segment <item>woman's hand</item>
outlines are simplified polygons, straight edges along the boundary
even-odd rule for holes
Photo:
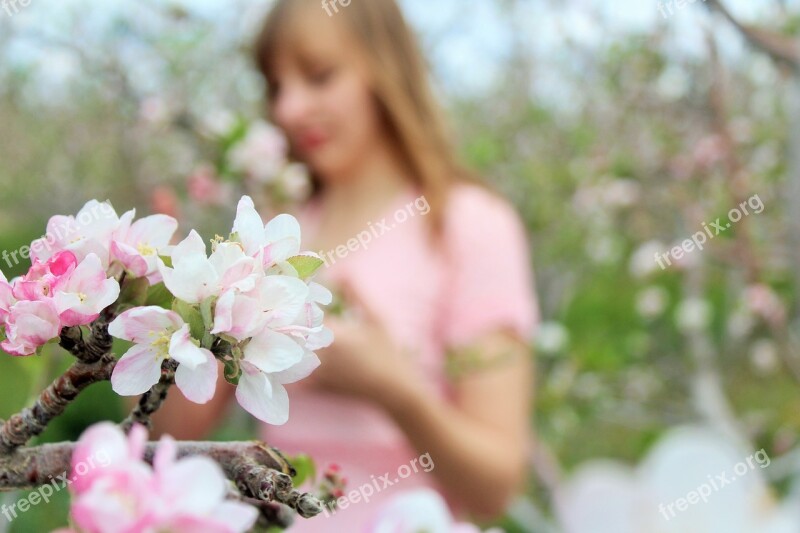
[[[395,343],[378,317],[358,296],[352,288],[346,285],[340,288],[346,312],[339,316],[326,315],[325,324],[334,332],[334,341],[331,346],[317,352],[322,364],[307,380],[312,386],[384,405],[389,400],[413,387],[418,382],[410,352],[403,349]]]

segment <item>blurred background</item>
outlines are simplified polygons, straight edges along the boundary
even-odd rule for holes
[[[682,518],[706,525],[720,509],[741,519],[730,531],[800,531],[796,513],[800,474],[800,345],[797,297],[800,285],[800,52],[800,0],[727,0],[734,21],[713,10],[714,1],[598,0],[402,0],[406,13],[421,37],[465,160],[514,201],[528,226],[544,323],[535,341],[538,376],[531,487],[502,524],[507,531],[678,531],[654,509],[627,509],[638,486],[657,484],[666,504],[762,448],[771,459],[770,466],[752,469],[746,490],[715,490],[715,505],[694,505]],[[89,198],[110,199],[119,213],[136,206],[138,215],[165,211],[207,236],[227,231],[240,193],[264,188],[249,170],[262,112],[262,83],[249,62],[248,44],[269,3],[258,0],[127,1],[115,0],[32,0],[27,7],[0,4],[0,249],[12,251],[42,235],[49,215],[75,213]],[[0,358],[0,419],[20,409],[70,361],[54,352],[52,357]],[[122,418],[122,405],[108,387],[97,386],[84,395],[40,440],[75,440],[87,423]],[[763,205],[708,242],[662,269],[655,259],[755,195]],[[22,515],[8,531],[47,531],[66,522],[64,494],[58,502]],[[303,177],[289,171],[274,187],[274,210],[304,194]],[[580,518],[595,516],[599,504],[622,508],[640,528],[622,519],[615,525],[586,529]],[[218,438],[246,438],[254,434],[246,416],[232,418]],[[1,259],[0,268],[11,278],[27,269],[28,264]],[[718,468],[700,464],[698,446],[710,457],[732,457]],[[681,465],[669,475],[651,476],[653,464]]]

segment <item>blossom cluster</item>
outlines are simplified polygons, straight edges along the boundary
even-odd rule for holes
[[[217,141],[220,151],[214,164],[208,162],[198,165],[187,180],[188,197],[199,205],[219,206],[228,202],[234,191],[233,183],[241,182],[246,190],[255,194],[266,193],[266,197],[257,199],[279,204],[298,202],[308,197],[311,184],[307,169],[304,165],[291,162],[288,156],[289,150],[288,142],[280,130],[268,123],[260,120],[249,124],[229,113],[222,111],[213,114],[203,131]]]
[[[81,437],[72,456],[72,469],[70,489],[72,496],[70,517],[75,529],[60,530],[59,533],[108,533],[154,531],[203,531],[211,533],[237,533],[251,530],[258,516],[258,511],[253,507],[237,501],[226,499],[230,484],[219,465],[210,458],[198,456],[177,459],[177,445],[170,436],[162,437],[154,454],[152,467],[144,461],[147,432],[143,426],[135,425],[127,437],[119,427],[111,423],[104,422],[89,428]],[[101,454],[110,460],[102,466],[82,473],[78,466]]]
[[[300,252],[301,230],[296,218],[282,213],[265,224],[249,196],[240,199],[230,238],[215,237],[208,255],[205,241],[193,230],[177,245],[170,244],[179,224],[167,215],[154,215],[134,221],[134,209],[118,217],[111,206],[92,200],[75,216],[55,216],[49,220],[47,237],[33,242],[32,266],[27,274],[9,282],[3,276],[0,282],[0,320],[3,350],[16,355],[30,355],[47,342],[58,337],[63,327],[90,324],[111,304],[119,314],[108,326],[110,335],[133,343],[116,365],[111,378],[113,389],[120,395],[142,395],[161,380],[166,361],[173,365],[175,384],[191,402],[206,403],[214,396],[218,375],[218,359],[224,364],[226,380],[237,386],[236,397],[243,408],[264,422],[282,425],[288,418],[288,398],[284,385],[306,377],[320,364],[314,351],[330,345],[333,333],[324,327],[322,306],[331,302],[332,293],[311,279],[323,262],[316,254]]]
[[[46,236],[32,242],[30,246],[32,265],[26,274],[10,281],[0,272],[0,327],[3,338],[1,348],[8,353],[23,356],[34,354],[41,346],[58,337],[63,327],[85,325],[94,321],[102,310],[117,300],[120,293],[120,286],[112,270],[127,270],[137,276],[146,276],[152,283],[159,280],[155,253],[159,246],[167,244],[178,226],[176,220],[158,214],[133,223],[135,210],[129,211],[119,218],[109,204],[92,200],[86,204],[76,216],[53,216],[48,223]]]
[[[201,237],[194,230],[158,263],[165,287],[176,297],[175,311],[154,306],[138,307],[123,313],[108,327],[111,335],[134,342],[134,346],[121,359],[112,376],[113,389],[121,395],[141,394],[158,382],[163,360],[171,358],[180,363],[175,376],[177,386],[189,400],[199,403],[208,402],[214,395],[218,369],[210,348],[224,344],[230,349],[223,359],[228,381],[237,385],[236,397],[243,408],[261,420],[273,424],[284,424],[288,418],[288,396],[283,385],[307,377],[320,363],[313,351],[329,345],[333,339],[332,332],[324,327],[322,305],[330,303],[332,296],[328,290],[309,279],[323,262],[313,253],[300,254],[300,228],[293,216],[283,214],[264,224],[251,199],[245,195],[239,203],[229,240],[215,239],[210,256]]]

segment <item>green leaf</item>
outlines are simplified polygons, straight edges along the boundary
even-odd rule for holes
[[[301,485],[309,478],[313,483],[316,478],[316,467],[315,463],[311,457],[305,454],[300,454],[289,458],[288,459],[289,463],[293,466],[296,471],[296,474],[293,479],[293,483],[296,488]]]
[[[172,260],[171,256],[167,256],[159,255],[159,257],[164,263],[166,267],[172,268],[173,266]]]
[[[216,296],[210,296],[201,302],[200,309],[201,315],[206,329],[210,330],[213,326],[214,318],[213,309],[214,309],[217,298]]]
[[[304,279],[313,275],[324,263],[320,258],[304,255],[298,255],[288,259],[287,262],[297,270],[299,277]]]
[[[200,312],[195,306],[176,298],[173,304],[173,310],[178,313],[181,317],[189,326],[192,337],[198,340],[202,339],[205,333],[205,328],[202,316]]]
[[[175,298],[168,290],[163,282],[162,282],[150,287],[147,293],[147,297],[144,305],[149,305],[161,307],[167,309],[172,309],[172,304]]]

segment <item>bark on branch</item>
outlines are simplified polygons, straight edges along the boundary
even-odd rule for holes
[[[177,442],[179,458],[200,455],[209,457],[220,465],[228,479],[234,482],[244,500],[256,500],[263,503],[279,503],[287,506],[307,519],[322,512],[322,504],[315,496],[294,490],[291,477],[297,473],[281,452],[259,441],[227,442],[204,442],[184,441]],[[69,484],[75,478],[70,478],[72,454],[76,443],[57,443],[16,449],[12,454],[0,455],[0,490],[31,489],[60,480]],[[145,460],[151,464],[158,443],[150,443],[146,445]],[[273,506],[262,506],[274,514],[276,518],[280,515]]]
[[[127,434],[135,422],[143,425],[149,429],[152,429],[152,424],[151,417],[163,404],[166,400],[169,389],[174,383],[175,370],[177,369],[177,363],[171,359],[164,362],[162,369],[162,376],[159,382],[144,394],[128,416],[121,424],[122,428]]]
[[[0,428],[0,456],[11,453],[17,448],[26,444],[29,440],[43,432],[51,421],[64,412],[67,406],[89,385],[109,379],[117,360],[112,354],[107,352],[96,361],[88,364],[80,360],[74,363],[67,371],[44,390],[33,405],[10,417]]]
[[[71,484],[71,459],[76,443],[61,443],[24,447],[32,438],[42,433],[50,422],[64,411],[80,392],[92,384],[110,379],[118,359],[111,353],[112,339],[108,332],[108,324],[116,314],[113,306],[104,311],[89,327],[89,335],[80,327],[63,328],[59,343],[78,360],[62,375],[44,390],[34,404],[0,423],[0,491],[8,490],[29,489],[52,483]],[[233,482],[239,492],[236,497],[257,507],[261,513],[260,524],[289,527],[293,515],[287,512],[287,507],[307,519],[322,512],[322,503],[313,495],[294,490],[292,478],[297,472],[279,451],[259,441],[242,442],[178,442],[178,457],[201,455],[209,457],[221,466],[227,478]],[[174,383],[175,361],[166,361],[162,369],[162,379],[140,399],[139,403],[121,425],[127,431],[135,422],[150,426],[150,416],[163,404],[170,386]],[[152,463],[157,443],[147,443],[145,461]]]

